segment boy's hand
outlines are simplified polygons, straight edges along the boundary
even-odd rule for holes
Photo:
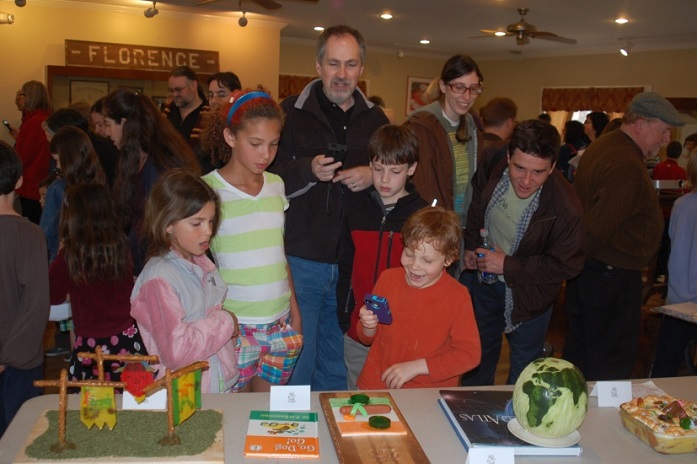
[[[418,375],[428,374],[428,368],[425,359],[417,359],[417,360],[394,364],[383,372],[381,379],[389,389],[399,389],[407,382],[411,380]]]
[[[374,312],[367,309],[365,305],[360,308],[359,313],[360,320],[364,328],[370,330],[376,330],[378,323],[378,319]]]

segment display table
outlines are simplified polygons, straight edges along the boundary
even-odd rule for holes
[[[623,428],[617,409],[611,408],[597,408],[597,397],[592,397],[589,402],[589,409],[587,417],[580,429],[583,452],[582,457],[516,457],[517,462],[550,464],[579,463],[668,463],[672,464],[697,462],[697,454],[665,455],[657,453]],[[436,401],[439,397],[439,389],[419,389],[415,390],[389,390],[391,394],[429,459],[433,464],[465,462],[466,452]],[[203,408],[222,410],[224,415],[225,462],[271,462],[266,459],[244,459],[243,447],[246,434],[249,412],[254,409],[269,409],[269,395],[260,393],[216,394],[203,396]],[[48,409],[58,409],[58,395],[47,395],[33,399],[24,405],[0,441],[0,463],[10,463],[23,446],[40,413]],[[671,396],[697,402],[697,376],[653,380],[656,385]],[[318,393],[312,393],[312,410],[320,414],[320,463],[338,463],[325,420],[319,404]],[[79,409],[79,395],[70,395],[69,409]],[[493,390],[512,390],[512,386],[497,386],[485,388]],[[639,384],[645,380],[634,380]]]

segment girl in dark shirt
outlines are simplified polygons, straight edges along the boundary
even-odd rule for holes
[[[133,286],[132,263],[127,239],[116,216],[109,192],[105,186],[82,184],[71,187],[67,190],[61,215],[60,230],[61,247],[49,270],[51,304],[65,303],[69,294],[76,337],[69,365],[69,374],[72,380],[94,379],[98,377],[97,363],[91,359],[77,357],[78,351],[94,352],[96,346],[100,346],[104,354],[146,354],[139,330],[130,314],[130,296]],[[120,381],[120,372],[115,372],[124,364],[112,361],[104,363],[105,380]]]

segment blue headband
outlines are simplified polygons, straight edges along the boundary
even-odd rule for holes
[[[253,99],[260,98],[271,99],[271,96],[265,92],[261,91],[255,91],[244,94],[234,101],[228,113],[227,118],[227,124],[230,125],[232,117],[239,107],[246,102]]]

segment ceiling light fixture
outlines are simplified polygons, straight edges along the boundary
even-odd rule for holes
[[[156,1],[153,1],[153,6],[148,8],[144,11],[144,16],[147,18],[151,18],[155,16],[159,13],[159,11],[156,7]]]
[[[381,18],[385,20],[389,20],[393,18],[393,16],[392,14],[388,12],[384,12],[384,13],[380,15]]]
[[[502,31],[497,31],[493,34],[498,37],[502,37],[506,36],[506,32]]]
[[[629,22],[629,20],[623,17],[618,17],[620,18],[615,19],[615,23],[620,24],[625,24]]]
[[[325,28],[322,26],[315,26],[313,29],[318,32],[320,32],[324,31]]]
[[[634,45],[634,43],[630,41],[623,47],[620,48],[620,52],[623,56],[627,57],[629,54]]]
[[[238,21],[239,26],[245,28],[248,24],[248,20],[246,17],[246,12],[242,7],[242,1],[240,0],[239,4],[240,8],[242,11],[242,16]]]
[[[402,59],[405,57],[405,53],[404,52],[401,48],[397,50],[397,57],[398,59]]]
[[[15,5],[18,7],[24,7],[26,4],[26,0],[15,0]]]
[[[11,24],[14,22],[15,18],[13,14],[7,13],[0,13],[0,24]]]
[[[420,39],[420,44],[426,45],[430,44],[430,40],[426,39],[422,39],[421,41]]]

